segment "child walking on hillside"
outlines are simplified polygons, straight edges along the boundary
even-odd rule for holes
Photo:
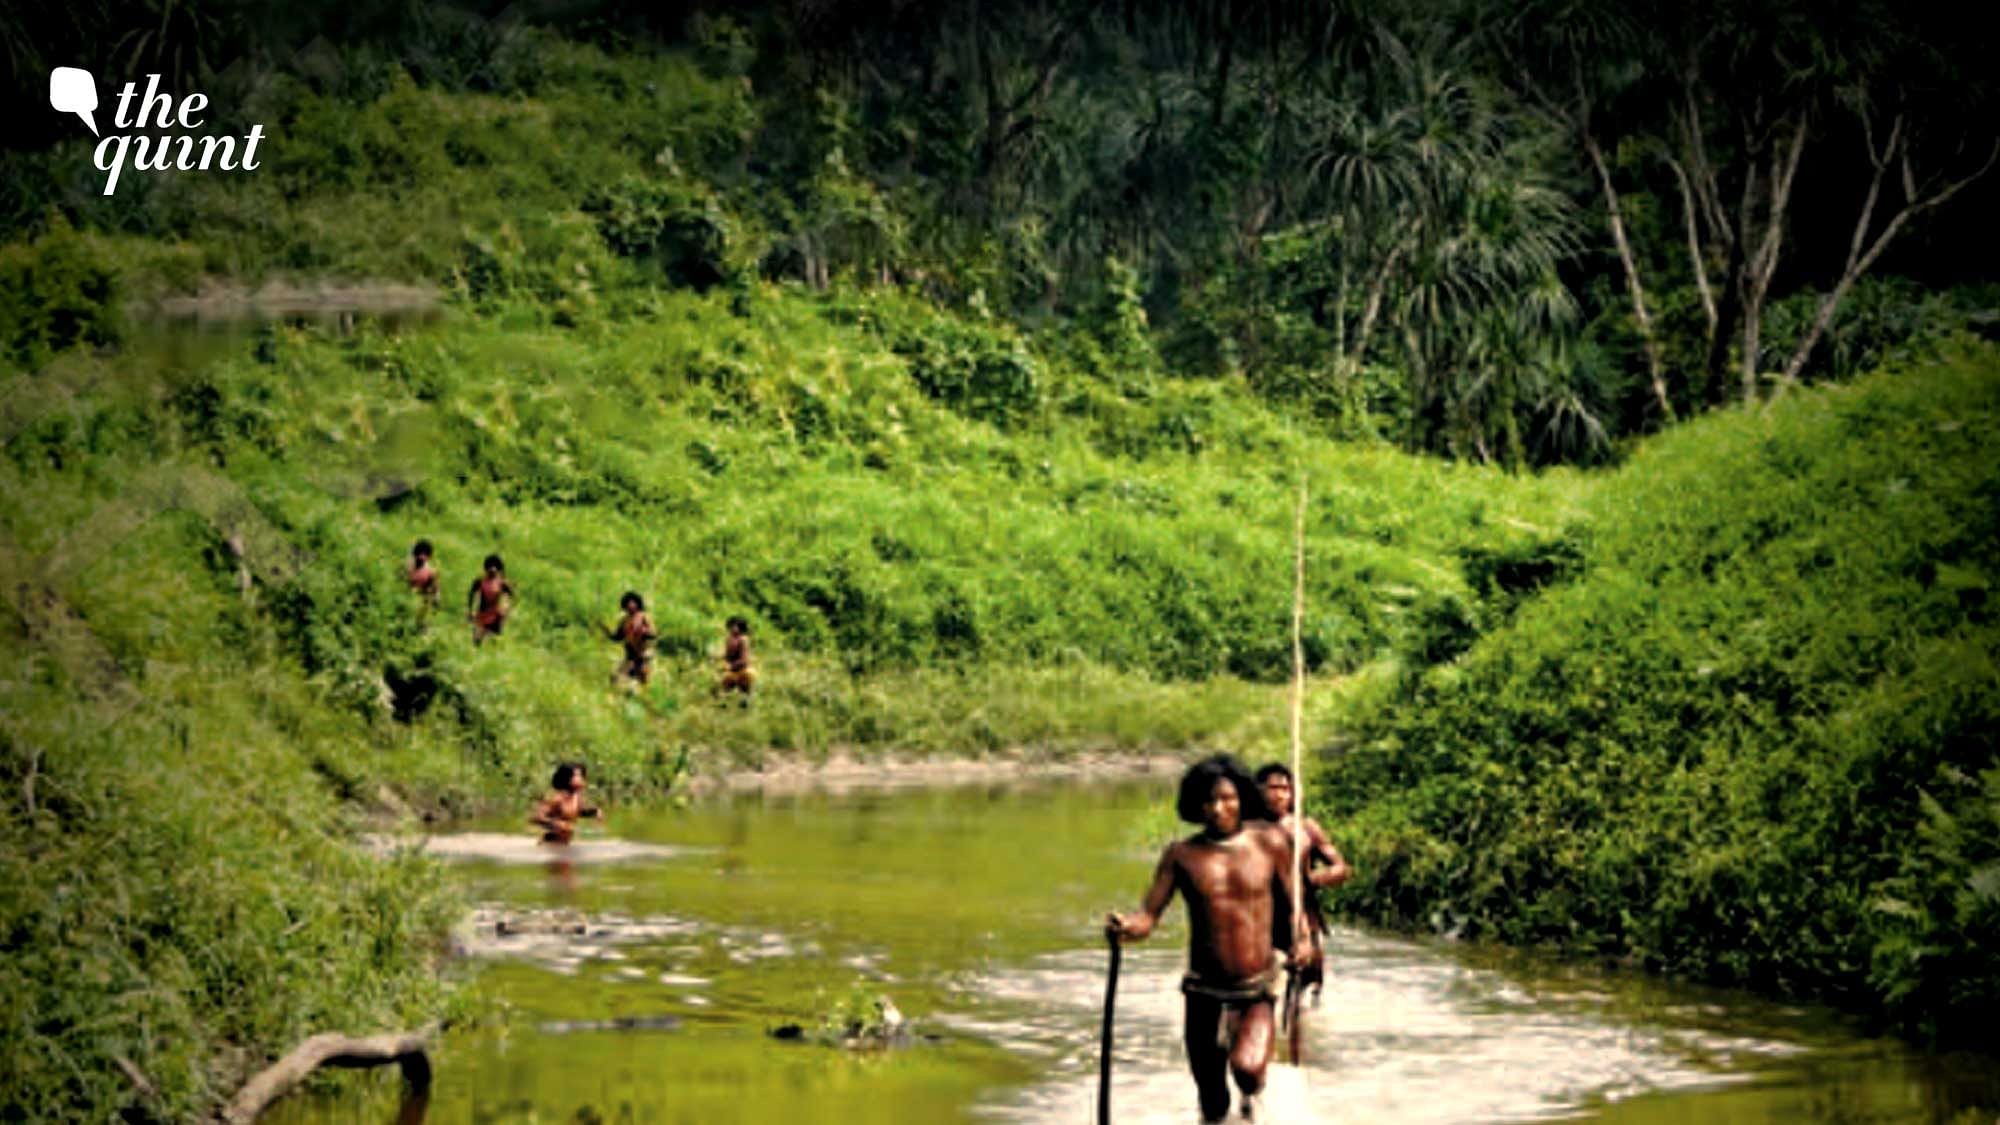
[[[612,677],[613,688],[628,679],[643,688],[649,681],[653,645],[658,632],[645,607],[641,595],[634,591],[627,591],[621,599],[622,619],[608,631],[608,639],[623,643],[625,655]]]
[[[499,635],[513,606],[515,592],[505,575],[504,563],[498,554],[490,554],[484,559],[482,575],[472,582],[468,595],[468,615],[472,622],[474,643],[479,644],[489,635]]]
[[[405,580],[412,591],[419,595],[426,609],[436,609],[440,595],[440,574],[433,560],[433,548],[429,539],[419,539],[413,546],[404,572]]]
[[[717,688],[718,694],[726,695],[730,691],[742,692],[742,705],[747,707],[756,678],[756,672],[752,665],[748,621],[740,616],[731,616],[726,623],[727,630],[723,651],[724,671]]]

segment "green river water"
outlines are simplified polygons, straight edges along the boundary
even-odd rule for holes
[[[526,862],[455,860],[447,869],[482,909],[471,961],[481,989],[506,1006],[498,1025],[445,1036],[428,1102],[404,1104],[393,1073],[342,1075],[328,1093],[296,1096],[267,1114],[266,1122],[1088,1122],[1093,1112],[1106,953],[1097,929],[1104,911],[1135,904],[1162,842],[1144,838],[1145,812],[1168,801],[1171,778],[1140,781],[715,797],[681,809],[613,810],[600,830],[588,824],[573,864],[552,864],[517,845]],[[1991,1059],[1928,1058],[1892,1040],[1868,1038],[1828,1012],[1499,952],[1342,929],[1334,936],[1326,997],[1307,1020],[1309,1093],[1318,1121],[1884,1122],[1989,1121],[2000,1096]],[[1177,979],[1186,927],[1179,904],[1154,940],[1128,950],[1119,991],[1113,1115],[1119,1121],[1195,1121],[1191,1084],[1181,1068]],[[854,993],[888,997],[926,1037],[903,1049],[861,1052],[771,1039],[770,1026],[805,1020]],[[581,920],[585,933],[492,937],[499,918]],[[553,1022],[678,1016],[672,1030],[557,1030]],[[612,839],[665,846],[653,855],[600,862]],[[452,832],[525,834],[519,817],[453,826]]]

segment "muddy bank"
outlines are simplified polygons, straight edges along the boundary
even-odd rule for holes
[[[369,280],[347,282],[270,280],[254,286],[218,280],[207,280],[195,294],[166,295],[135,303],[127,309],[135,318],[220,323],[302,316],[336,318],[345,315],[390,316],[420,316],[435,313],[442,303],[442,292],[430,285]]]
[[[621,805],[643,807],[680,799],[754,793],[789,795],[818,792],[840,794],[886,790],[1039,784],[1052,781],[1099,782],[1133,778],[1177,776],[1187,763],[1212,749],[1143,753],[1135,752],[1063,753],[1022,749],[974,757],[861,756],[842,750],[818,760],[772,756],[756,766],[703,771],[698,765],[669,787],[632,790],[593,776],[593,792]],[[405,792],[384,782],[362,801],[367,819],[378,834],[394,833],[414,821],[428,824],[465,819],[517,807],[525,810],[540,793]]]
[[[729,792],[797,793],[818,791],[836,794],[868,790],[1043,782],[1053,780],[1097,781],[1178,773],[1197,752],[1135,754],[1107,753],[1043,758],[1025,750],[972,758],[900,758],[892,755],[865,759],[838,752],[819,762],[780,758],[753,768],[685,778],[679,789],[695,795]]]
[[[579,840],[568,844],[545,844],[533,831],[516,834],[477,832],[433,836],[374,834],[361,837],[364,846],[383,855],[410,850],[445,859],[477,860],[496,863],[541,865],[555,863],[572,865],[672,858],[688,854],[691,849],[629,841],[615,838]]]

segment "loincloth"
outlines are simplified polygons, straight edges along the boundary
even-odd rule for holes
[[[1275,1002],[1282,969],[1275,961],[1269,968],[1262,972],[1246,978],[1208,978],[1192,972],[1186,974],[1181,983],[1181,990],[1185,995],[1212,1000],[1232,1008],[1246,1007],[1261,1002]]]

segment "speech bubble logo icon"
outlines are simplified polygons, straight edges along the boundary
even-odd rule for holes
[[[49,72],[50,106],[60,112],[72,112],[79,116],[95,136],[99,133],[93,114],[99,103],[94,78],[88,70],[72,67],[56,67]]]

